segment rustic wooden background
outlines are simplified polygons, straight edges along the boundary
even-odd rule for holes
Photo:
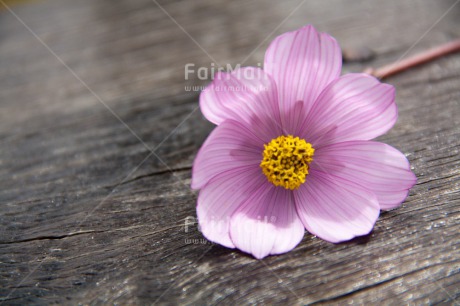
[[[336,37],[348,55],[343,72],[361,71],[368,66],[378,67],[460,36],[460,1],[338,1],[227,1],[223,0],[173,1],[132,0],[128,1],[58,0],[27,1],[19,4],[1,0],[0,12],[0,305],[34,304],[235,304],[280,302],[290,304],[460,304],[460,54],[453,54],[387,79],[396,88],[400,117],[395,127],[381,139],[406,153],[419,180],[401,208],[381,215],[371,235],[338,245],[328,243],[307,234],[298,247],[288,254],[257,260],[238,251],[204,242],[196,226],[191,224],[195,215],[196,192],[189,189],[192,162],[198,149],[213,127],[202,116],[197,106],[199,93],[184,87],[207,84],[195,75],[184,81],[184,66],[189,63],[210,68],[212,63],[254,65],[262,61],[266,47],[276,35],[310,23]]]

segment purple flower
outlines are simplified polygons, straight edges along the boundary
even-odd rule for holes
[[[272,42],[265,55],[264,70],[253,67],[245,67],[229,73],[218,73],[212,83],[200,94],[201,111],[207,119],[217,125],[200,150],[193,164],[192,188],[200,189],[197,206],[197,214],[202,233],[209,240],[230,248],[237,248],[260,259],[270,254],[278,254],[290,251],[301,241],[305,230],[325,240],[335,243],[368,234],[372,229],[381,211],[398,207],[407,196],[416,179],[405,156],[392,146],[370,140],[387,132],[397,121],[397,107],[394,101],[395,93],[394,87],[365,74],[348,74],[340,77],[342,61],[340,48],[335,39],[309,25],[298,30],[281,35]]]

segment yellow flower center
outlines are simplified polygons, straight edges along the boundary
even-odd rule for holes
[[[293,190],[296,189],[305,182],[305,179],[308,174],[309,166],[313,159],[314,151],[315,151],[311,144],[302,139],[289,135],[285,136],[283,135],[269,141],[269,143],[264,145],[263,159],[260,164],[263,172],[266,176],[268,180],[276,186],[281,186],[287,189]]]

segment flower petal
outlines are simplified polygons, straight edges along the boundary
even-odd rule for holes
[[[293,249],[301,240],[305,231],[296,211],[292,192],[281,187],[276,187],[267,182],[259,188],[248,201],[237,210],[231,218],[230,231],[231,238],[235,246],[241,250],[251,254],[257,258],[260,259],[270,254],[279,254],[287,252]]]
[[[192,172],[192,180],[191,187],[194,189],[200,189],[210,180],[218,174],[232,169],[250,165],[259,165],[262,158],[263,146],[264,142],[260,139],[247,127],[242,123],[232,120],[225,120],[222,124],[215,128],[200,149],[194,161]]]
[[[397,119],[397,107],[394,101],[395,95],[395,91],[393,86],[381,83],[376,78],[363,74],[347,74],[337,79],[328,86],[317,99],[302,127],[303,135],[315,148],[332,143],[350,140],[370,140],[385,133],[393,126]]]
[[[244,67],[233,71],[230,73],[220,72],[216,73],[214,80],[200,93],[200,103],[201,111],[208,120],[218,125],[227,119],[232,119],[245,122],[253,125],[255,130],[268,134],[266,137],[273,137],[273,131],[279,132],[281,128],[279,123],[280,119],[276,85],[271,77],[260,68],[250,67]]]
[[[230,238],[229,231],[230,218],[237,209],[248,200],[259,187],[267,182],[258,165],[235,168],[222,173],[216,176],[207,183],[200,191],[197,202],[197,214],[200,227],[202,234],[209,240],[234,249],[234,245]]]
[[[293,121],[289,119],[289,114],[295,103],[299,101],[304,101],[304,109],[307,113],[311,106],[322,91],[330,82],[338,77],[341,73],[342,59],[340,47],[334,38],[325,33],[318,33],[313,26],[309,25],[295,31],[286,33],[275,38],[266,51],[264,62],[264,70],[274,78],[278,89],[281,114],[288,114],[286,118],[282,119],[285,127]]]
[[[302,222],[306,229],[311,233],[325,240],[335,243],[349,240],[355,237],[368,234],[372,229],[379,215],[380,209],[376,196],[371,192],[358,185],[340,178],[332,176],[317,170],[311,169],[310,173],[305,183],[295,190],[294,194],[297,211]]]
[[[316,169],[340,178],[354,182],[375,193],[380,204],[380,208],[386,210],[398,207],[403,202],[407,195],[410,188],[416,183],[416,176],[411,172],[409,162],[403,154],[391,146],[382,143],[370,141],[350,141],[329,145],[316,150],[314,162],[312,164],[312,169]]]

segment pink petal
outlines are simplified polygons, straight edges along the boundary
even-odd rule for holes
[[[295,202],[299,216],[304,226],[309,232],[325,240],[335,243],[352,239],[354,237],[368,234],[372,229],[379,215],[380,209],[376,196],[371,192],[356,184],[338,177],[332,176],[312,168],[307,178],[306,182],[294,191]]]
[[[245,166],[252,165],[259,166],[262,158],[263,146],[264,142],[260,139],[247,127],[242,123],[231,120],[227,120],[213,130],[199,151],[194,161],[192,173],[192,182],[191,187],[195,189],[200,189],[211,179],[215,176],[228,170]]]
[[[254,190],[254,193],[250,200],[238,209],[231,218],[230,231],[231,238],[235,246],[241,250],[251,254],[257,258],[260,259],[270,254],[278,254],[287,252],[293,249],[301,240],[304,234],[304,228],[298,216],[296,211],[292,192],[281,187],[276,187],[267,181],[265,185],[260,186],[258,190]]]
[[[278,89],[281,113],[286,114],[286,118],[282,118],[284,127],[291,131],[296,128],[290,123],[294,122],[290,116],[296,113],[290,111],[299,100],[304,102],[303,108],[305,112],[308,112],[315,100],[326,86],[340,75],[342,62],[341,51],[337,41],[332,37],[325,33],[318,33],[313,26],[309,25],[295,31],[286,33],[279,36],[272,42],[266,52],[264,62],[264,70],[274,78]]]
[[[220,72],[216,74],[214,80],[200,95],[200,103],[201,111],[208,120],[218,125],[227,119],[233,119],[237,121],[243,121],[249,124],[265,138],[273,137],[274,132],[280,133],[281,128],[276,86],[272,78],[261,69],[253,67],[245,67],[229,73]]]
[[[403,154],[391,146],[381,143],[369,141],[350,141],[329,145],[316,150],[314,160],[312,164],[312,169],[316,169],[342,179],[352,181],[375,193],[380,204],[380,208],[385,210],[397,207],[403,202],[407,195],[410,188],[416,183],[416,176],[411,172],[409,163]]]
[[[372,139],[385,133],[393,126],[397,119],[397,107],[394,101],[395,95],[395,91],[393,86],[381,83],[376,78],[363,74],[347,74],[337,79],[328,86],[318,98],[311,110],[302,127],[303,135],[316,148],[332,143],[350,140],[367,140]]]
[[[230,218],[234,212],[254,194],[254,191],[258,189],[262,184],[266,184],[267,180],[261,171],[259,165],[236,168],[223,172],[212,179],[202,188],[199,194],[197,202],[197,214],[201,231],[204,236],[209,240],[220,244],[233,249],[234,245],[230,238],[229,231]]]

